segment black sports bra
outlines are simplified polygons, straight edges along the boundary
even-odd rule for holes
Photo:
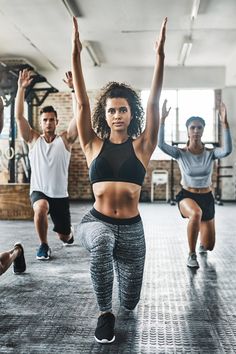
[[[102,148],[99,154],[92,162],[89,169],[89,174],[90,182],[93,184],[97,182],[108,181],[117,181],[128,182],[140,185],[140,187],[143,183],[146,171],[143,165],[140,160],[136,157],[131,138],[129,138],[126,142],[119,144],[115,144],[106,139],[103,144]]]

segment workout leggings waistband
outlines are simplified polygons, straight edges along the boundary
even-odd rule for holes
[[[130,218],[125,218],[121,219],[117,218],[113,218],[105,215],[99,212],[94,208],[93,207],[90,211],[91,214],[98,219],[105,222],[116,225],[129,225],[134,224],[142,220],[139,214],[137,216]]]

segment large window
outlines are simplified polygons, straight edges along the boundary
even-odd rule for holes
[[[163,90],[161,95],[160,104],[160,114],[162,105],[165,99],[167,99],[167,107],[171,107],[169,115],[166,119],[165,130],[165,139],[167,143],[171,145],[173,142],[177,142],[181,145],[185,144],[187,140],[187,133],[185,125],[186,120],[191,116],[200,116],[207,122],[204,130],[203,141],[209,143],[217,141],[217,134],[215,122],[215,109],[214,90]],[[152,159],[169,159],[170,157],[162,152],[158,147],[153,154]],[[146,109],[147,102],[149,94],[149,90],[145,90],[141,92],[141,97],[144,109]]]

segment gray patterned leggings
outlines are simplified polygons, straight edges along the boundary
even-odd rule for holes
[[[145,256],[145,242],[142,222],[140,216],[129,219],[116,219],[108,217],[92,209],[83,218],[77,230],[78,236],[82,244],[90,253],[91,258],[90,265],[90,269],[92,281],[98,304],[100,311],[111,311],[112,307],[113,271],[113,264],[114,264],[118,282],[120,304],[130,310],[135,308],[140,298],[143,275]]]

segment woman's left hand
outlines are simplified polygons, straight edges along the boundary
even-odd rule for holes
[[[162,24],[158,40],[155,43],[155,47],[154,47],[157,54],[160,55],[164,56],[164,47],[166,35],[166,31],[167,17],[163,20]]]
[[[73,18],[73,23],[72,40],[72,50],[73,54],[80,54],[82,49],[82,44],[80,40],[78,26],[77,20],[74,16]]]
[[[227,117],[227,110],[225,105],[222,101],[220,104],[219,115],[220,120],[222,124],[228,124]]]

